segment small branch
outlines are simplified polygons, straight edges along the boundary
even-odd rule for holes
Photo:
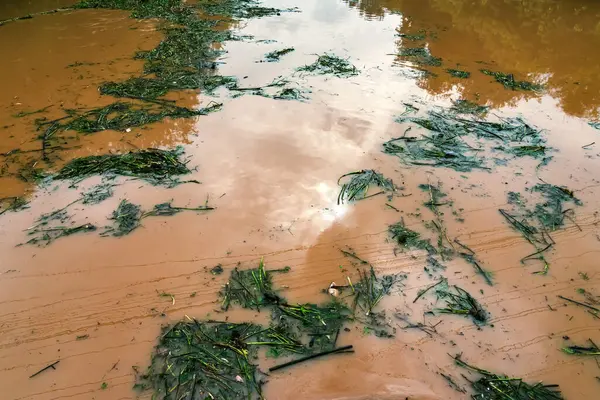
[[[32,378],[47,370],[51,368],[56,370],[55,365],[57,365],[60,361],[59,359],[51,364],[43,368],[29,377],[30,378]]]
[[[284,368],[300,363],[313,359],[321,357],[326,355],[340,353],[353,352],[353,348],[352,344],[347,346],[339,347],[339,348],[315,354],[302,358],[285,363],[269,368],[269,372],[271,372]]]

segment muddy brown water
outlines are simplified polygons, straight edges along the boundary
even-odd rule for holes
[[[168,121],[128,133],[107,132],[68,139],[74,149],[61,153],[63,159],[138,148],[183,145],[201,185],[181,185],[171,190],[121,178],[114,197],[94,207],[73,206],[74,220],[102,225],[123,197],[146,208],[172,199],[176,205],[194,206],[208,201],[218,209],[208,214],[145,219],[142,227],[123,239],[104,238],[92,233],[64,238],[44,248],[17,245],[26,239],[25,231],[40,214],[65,206],[99,178],[93,178],[72,189],[66,183],[40,189],[6,174],[0,180],[0,197],[26,194],[31,208],[0,216],[0,383],[5,399],[132,399],[138,396],[131,388],[136,379],[131,366],[146,367],[161,326],[185,317],[219,316],[216,295],[234,265],[255,266],[263,256],[267,267],[291,266],[291,273],[276,278],[292,301],[326,300],[320,291],[334,281],[343,283],[352,266],[338,249],[350,246],[381,273],[404,272],[410,276],[403,287],[381,303],[397,330],[395,339],[379,339],[357,328],[341,334],[338,343],[355,345],[355,354],[330,357],[271,374],[264,395],[270,399],[461,399],[469,397],[450,388],[440,373],[452,376],[464,388],[468,385],[448,354],[462,353],[465,360],[489,370],[560,385],[566,399],[597,399],[600,373],[594,359],[569,356],[559,351],[566,335],[579,344],[590,338],[600,342],[599,321],[580,307],[565,304],[557,295],[576,298],[578,287],[599,295],[598,240],[598,152],[593,144],[600,133],[586,123],[598,117],[600,25],[600,5],[592,1],[473,2],[469,1],[267,1],[274,7],[300,7],[301,12],[243,22],[234,28],[255,40],[227,42],[218,72],[236,76],[248,87],[293,74],[296,67],[314,61],[316,53],[331,52],[349,58],[362,72],[351,79],[294,74],[293,80],[310,91],[308,102],[280,101],[254,96],[218,99],[226,104],[222,111],[190,121]],[[136,50],[153,48],[162,38],[152,21],[136,21],[121,11],[85,10],[41,16],[0,26],[2,92],[0,96],[0,152],[38,148],[32,117],[14,118],[15,113],[50,106],[48,117],[59,115],[59,107],[96,106],[111,101],[97,94],[97,85],[105,80],[126,78],[142,68],[131,56]],[[550,164],[538,173],[543,180],[572,188],[585,205],[576,209],[575,222],[552,234],[557,243],[549,255],[550,270],[547,276],[532,275],[541,265],[519,263],[533,248],[503,222],[497,208],[506,207],[506,193],[538,183],[535,160],[514,160],[487,173],[405,166],[380,151],[382,141],[402,135],[408,126],[394,122],[408,101],[423,110],[445,105],[462,96],[490,105],[497,116],[521,116],[544,131],[549,145],[558,150]],[[448,279],[473,293],[491,312],[493,326],[478,328],[460,317],[422,315],[434,305],[432,299],[411,303],[417,292],[433,282],[424,272],[425,256],[422,252],[396,252],[387,238],[387,226],[404,217],[410,228],[428,234],[415,213],[427,196],[416,185],[439,181],[457,207],[463,208],[464,224],[447,218],[448,234],[474,249],[497,283],[487,287],[469,265],[456,260],[448,262]],[[390,203],[401,212],[386,207],[382,196],[352,204],[337,205],[337,178],[348,171],[376,168],[406,189]],[[402,46],[412,47],[396,35],[422,29],[434,35],[426,41],[433,55],[473,73],[468,80],[452,79],[439,68],[430,69],[438,76],[420,77],[414,67],[394,56]],[[549,89],[542,94],[506,90],[478,71],[481,62],[489,63],[491,69],[514,73],[517,79],[543,79]],[[0,20],[69,4],[59,1],[6,2],[0,8]],[[437,325],[437,336],[405,328],[395,313]],[[276,63],[257,63],[266,52],[291,45],[297,50]],[[211,99],[183,92],[181,101],[203,104]],[[58,359],[57,367],[29,380],[30,375]],[[251,313],[232,313],[231,319],[265,318]],[[226,272],[214,278],[207,270],[220,263]],[[264,369],[279,362],[268,358],[260,364]],[[157,295],[162,291],[174,294],[175,302]],[[277,43],[259,43],[260,39],[276,39]],[[68,67],[77,62],[91,65]]]

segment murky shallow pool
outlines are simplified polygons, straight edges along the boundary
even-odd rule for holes
[[[590,303],[577,290],[598,294],[597,247],[598,130],[588,124],[598,120],[599,88],[600,6],[591,1],[476,2],[468,1],[268,1],[263,5],[283,9],[298,7],[299,11],[227,24],[243,40],[227,41],[217,63],[218,74],[237,77],[241,88],[259,87],[285,76],[307,98],[303,101],[273,99],[219,89],[212,95],[187,90],[171,95],[179,104],[198,107],[214,101],[223,102],[223,110],[193,119],[171,119],[123,132],[105,131],[88,135],[66,131],[51,167],[55,170],[74,158],[149,148],[183,146],[194,179],[203,182],[167,188],[119,177],[112,198],[90,207],[78,203],[69,208],[73,223],[103,226],[123,198],[147,210],[162,202],[191,207],[208,202],[215,211],[144,219],[141,227],[123,238],[101,237],[96,232],[63,237],[45,247],[22,245],[38,216],[66,206],[101,178],[90,178],[72,189],[66,181],[40,187],[21,175],[24,167],[35,168],[40,161],[36,114],[15,116],[48,107],[43,116],[60,119],[65,110],[103,106],[115,100],[98,92],[100,83],[139,75],[144,63],[131,58],[136,51],[154,49],[162,37],[157,21],[131,19],[126,11],[102,10],[63,11],[1,25],[3,91],[0,95],[1,172],[0,197],[25,196],[30,208],[0,215],[0,379],[6,399],[134,399],[135,367],[146,369],[161,326],[187,317],[221,319],[217,295],[234,266],[256,267],[262,257],[268,268],[292,267],[290,273],[275,277],[286,298],[297,303],[326,301],[322,289],[356,274],[354,265],[340,250],[350,247],[380,273],[407,273],[407,280],[380,304],[396,332],[394,339],[377,338],[358,326],[340,333],[338,343],[354,345],[355,353],[316,360],[271,374],[264,388],[265,399],[347,399],[466,399],[442,375],[449,376],[467,391],[469,385],[450,356],[460,353],[473,365],[531,381],[559,384],[565,399],[591,399],[598,390],[598,368],[593,357],[576,357],[559,351],[565,344],[582,344],[589,338],[598,342],[598,317],[556,295]],[[553,152],[546,166],[530,156],[492,162],[497,153],[488,153],[491,170],[462,171],[401,163],[399,158],[382,153],[382,143],[394,138],[426,132],[407,121],[395,122],[411,106],[419,110],[403,116],[426,116],[428,110],[446,109],[461,98],[489,107],[487,119],[519,117],[541,130]],[[437,281],[427,273],[427,253],[418,250],[396,251],[387,229],[402,218],[408,227],[437,242],[437,235],[423,224],[436,218],[423,204],[429,197],[419,184],[441,184],[461,218],[443,217],[447,236],[471,247],[496,283],[491,287],[460,257],[448,261],[443,276],[472,293],[491,314],[490,325],[479,327],[459,316],[422,314],[436,306],[434,296],[412,303],[418,292]],[[550,236],[555,243],[545,255],[550,267],[546,275],[532,274],[544,266],[538,261],[520,262],[536,249],[508,225],[497,209],[510,209],[507,192],[532,193],[525,190],[541,182],[567,187],[583,202]],[[403,188],[396,197],[377,196],[353,203],[338,204],[338,178],[347,172],[375,168]],[[350,61],[361,72],[353,77],[317,76],[296,71],[326,52]],[[74,2],[9,2],[0,9],[1,20],[69,5]],[[509,82],[529,81],[544,85],[541,91],[510,90],[480,69],[515,75]],[[441,59],[441,65],[420,65],[409,57],[398,56],[405,48],[425,48],[429,56]],[[296,49],[276,62],[262,62],[265,53],[287,47]],[[434,335],[410,327],[396,315],[436,327]],[[231,321],[267,318],[249,310],[230,314]],[[59,359],[57,367],[30,379],[32,374]],[[208,270],[221,263],[226,273],[215,277]],[[467,78],[452,77],[448,68],[471,73]],[[282,361],[267,358],[260,363],[265,369]]]

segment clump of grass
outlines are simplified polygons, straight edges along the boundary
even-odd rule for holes
[[[455,285],[450,286],[445,282],[436,287],[436,294],[438,298],[445,301],[445,307],[441,308],[436,308],[436,311],[442,313],[459,315],[467,317],[471,317],[476,324],[485,324],[489,318],[489,314],[477,300],[465,290]]]
[[[537,204],[532,212],[541,226],[550,230],[555,230],[564,225],[565,213],[568,211],[564,208],[564,204],[570,202],[578,206],[583,204],[579,199],[575,197],[573,192],[567,188],[549,184],[544,183],[537,184],[530,190],[541,194],[545,201]]]
[[[500,72],[496,72],[485,69],[479,70],[486,75],[494,77],[495,81],[502,84],[506,89],[516,90],[531,91],[539,91],[543,90],[543,86],[541,85],[526,81],[517,81],[513,74],[507,74]]]
[[[245,308],[257,309],[259,312],[261,307],[269,305],[277,304],[284,301],[273,288],[272,278],[273,272],[265,270],[262,258],[257,269],[241,270],[235,268],[232,272],[230,278],[223,289],[220,293],[221,300],[221,308],[227,311],[233,302]]]
[[[116,210],[112,212],[111,220],[115,221],[114,227],[108,229],[106,233],[110,233],[114,236],[123,236],[130,233],[141,225],[142,211],[140,206],[132,203],[124,199],[119,204]]]
[[[417,47],[415,48],[404,48],[400,50],[399,56],[404,57],[415,63],[419,65],[431,66],[438,67],[442,65],[442,59],[437,57],[432,56],[428,48],[422,47]]]
[[[115,185],[109,182],[104,182],[94,186],[87,191],[82,194],[82,204],[98,204],[103,201],[113,196],[113,189]]]
[[[344,59],[335,55],[326,53],[322,55],[319,55],[316,61],[312,64],[300,67],[296,70],[303,72],[307,72],[322,75],[334,75],[340,77],[348,77],[358,75],[360,71],[346,59]]]
[[[435,254],[436,250],[431,244],[429,240],[422,239],[419,233],[411,230],[405,226],[404,221],[401,221],[397,223],[389,226],[388,231],[391,237],[401,248],[408,249],[417,249],[426,250],[430,254]]]
[[[363,312],[367,316],[373,313],[374,309],[385,295],[389,295],[393,286],[403,278],[399,275],[385,275],[381,277],[377,277],[372,265],[369,270],[370,271],[359,270],[359,282],[353,285],[352,287],[354,295],[353,305],[353,309],[360,308]]]
[[[108,228],[102,235],[111,234],[114,236],[124,236],[141,226],[141,220],[148,217],[163,216],[172,216],[183,211],[210,211],[215,209],[207,205],[196,207],[176,207],[172,206],[171,202],[167,202],[155,205],[152,210],[144,212],[139,205],[134,204],[125,199],[120,202],[116,210],[112,213],[111,220],[115,221],[114,226]]]
[[[423,191],[428,192],[430,195],[429,200],[428,200],[422,204],[437,214],[436,208],[442,206],[446,205],[450,205],[453,203],[450,201],[443,201],[448,195],[442,191],[440,187],[430,184],[421,184],[417,187]]]
[[[466,79],[470,77],[471,75],[471,73],[466,71],[455,69],[446,69],[446,72],[453,77],[457,78]]]
[[[416,33],[398,33],[398,37],[399,37],[406,40],[413,41],[421,41],[426,39],[426,31],[424,30],[420,30]]]
[[[592,339],[588,339],[590,346],[581,346],[575,345],[563,347],[562,350],[564,352],[571,355],[592,356],[600,356],[600,348],[594,343]]]
[[[233,324],[222,322],[202,322],[192,320],[188,322],[180,322],[170,327],[164,328],[147,372],[140,376],[135,387],[139,389],[153,389],[155,397],[167,399],[197,398],[258,399],[262,398],[262,390],[263,380],[256,363],[258,347],[250,343],[262,340],[261,333],[264,328],[253,324]]]
[[[53,178],[58,179],[68,179],[81,180],[93,175],[100,175],[110,173],[144,179],[156,184],[170,181],[176,176],[191,173],[190,169],[180,159],[181,149],[172,150],[148,149],[121,154],[111,154],[76,158],[65,165]]]
[[[338,186],[344,178],[350,177],[349,181],[341,185],[341,189],[338,198],[338,204],[341,204],[345,201],[356,201],[361,200],[381,194],[386,193],[393,193],[397,190],[392,180],[373,170],[361,170],[342,175],[338,180]],[[381,189],[380,191],[374,194],[368,195],[369,188],[374,186]]]
[[[444,133],[434,133],[428,136],[424,134],[421,138],[411,137],[402,137],[391,139],[383,144],[383,151],[384,153],[396,156],[406,164],[421,166],[446,167],[463,172],[468,172],[474,169],[488,169],[484,164],[484,160],[474,152],[472,147],[465,143],[462,139],[451,132]]]
[[[573,192],[566,188],[544,183],[535,185],[531,190],[532,193],[540,193],[544,201],[537,203],[533,209],[527,209],[519,194],[509,192],[509,204],[515,204],[518,210],[511,212],[501,209],[499,211],[514,230],[518,231],[528,242],[534,246],[535,252],[521,259],[522,264],[531,259],[537,259],[543,262],[544,266],[543,270],[534,273],[539,274],[546,274],[549,268],[549,264],[543,254],[552,248],[555,243],[548,232],[563,227],[565,218],[570,218],[569,213],[573,209],[564,209],[564,203],[571,202],[576,205],[582,205],[581,201],[575,197]]]
[[[293,88],[285,88],[274,95],[273,95],[272,99],[283,100],[300,100],[300,101],[308,99],[303,93],[303,91],[299,89]]]
[[[475,393],[471,398],[479,400],[563,400],[563,397],[559,389],[558,385],[545,385],[541,383],[529,384],[525,382],[520,378],[513,378],[506,376],[496,374],[468,364],[462,360],[460,355],[453,357],[457,365],[482,376],[476,381],[469,381]]]
[[[482,149],[471,146],[465,139],[486,139],[496,143],[495,150],[514,157],[530,156],[536,158],[544,157],[549,149],[545,144],[545,140],[541,135],[541,131],[526,123],[521,118],[508,118],[502,119],[498,122],[493,122],[461,118],[454,113],[430,111],[426,117],[399,117],[396,122],[408,122],[418,125],[432,133],[418,137],[409,137],[405,136],[385,142],[383,148],[384,153],[395,155],[408,164],[451,168],[463,172],[467,172],[473,169],[488,169],[485,158],[481,153]],[[456,107],[471,108],[467,103],[457,103]]]
[[[265,55],[265,60],[268,62],[275,62],[279,61],[281,57],[285,55],[294,51],[295,49],[292,47],[288,47],[290,48],[286,48],[278,50],[273,51],[266,54]]]
[[[481,116],[487,113],[489,107],[479,105],[468,100],[462,99],[454,101],[452,106],[450,110],[458,114],[470,114],[478,116]]]

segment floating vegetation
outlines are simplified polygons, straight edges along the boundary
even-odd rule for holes
[[[446,314],[454,314],[472,318],[476,324],[483,324],[488,321],[489,315],[482,305],[465,290],[455,285],[449,286],[446,278],[441,278],[439,281],[419,291],[413,302],[414,303],[434,288],[435,291],[437,298],[445,301],[445,307],[441,308],[436,308],[435,311]]]
[[[439,299],[443,299],[446,303],[444,308],[436,308],[435,311],[447,314],[453,314],[471,317],[476,324],[483,324],[487,322],[489,318],[489,315],[482,305],[465,290],[455,285],[448,286],[447,281],[437,286],[436,293]]]
[[[280,50],[276,50],[265,54],[265,60],[268,62],[275,62],[279,61],[281,57],[285,55],[294,51],[295,49],[292,47],[288,47],[290,48],[285,48]]]
[[[505,74],[501,72],[496,72],[485,69],[479,70],[486,75],[494,77],[495,81],[502,84],[506,89],[516,90],[533,91],[538,91],[543,90],[543,86],[538,84],[533,83],[526,81],[516,81],[513,74]]]
[[[401,248],[408,249],[415,249],[426,250],[430,254],[436,254],[436,249],[431,244],[429,240],[422,239],[420,234],[407,228],[403,220],[395,224],[389,226],[388,231],[391,237]]]
[[[285,100],[300,100],[300,101],[308,99],[303,93],[303,91],[299,89],[293,88],[285,88],[274,95],[273,95],[272,99]]]
[[[463,172],[467,172],[476,169],[490,169],[484,166],[484,160],[472,153],[479,150],[474,149],[453,133],[448,132],[446,133],[434,133],[430,136],[424,135],[420,138],[412,137],[402,137],[391,139],[383,144],[383,152],[391,155],[395,155],[405,163],[420,166],[447,167]]]
[[[600,348],[591,340],[593,339],[588,339],[590,346],[581,346],[575,345],[563,347],[562,350],[564,352],[571,355],[592,356],[600,356]]]
[[[170,202],[161,203],[154,206],[152,210],[143,213],[142,218],[150,216],[172,216],[179,213],[183,211],[210,211],[215,209],[209,206],[207,201],[206,205],[197,207],[182,207],[172,206],[172,203]]]
[[[444,201],[443,199],[447,197],[447,194],[443,192],[439,186],[428,184],[421,184],[417,187],[423,191],[429,193],[429,200],[428,200],[422,204],[424,205],[432,211],[437,214],[437,207],[448,205],[452,205],[452,201]]]
[[[530,156],[536,158],[542,158],[550,148],[545,146],[545,140],[541,135],[541,131],[529,125],[519,118],[506,118],[496,122],[469,119],[458,117],[457,113],[430,111],[426,117],[399,117],[396,121],[402,123],[413,123],[431,132],[430,134],[419,137],[404,136],[392,139],[384,143],[383,148],[384,153],[395,155],[408,164],[450,168],[463,172],[467,172],[473,169],[491,169],[486,166],[486,161],[482,153],[484,149],[475,147],[468,143],[465,139],[485,139],[497,143],[493,149],[515,157]],[[469,104],[456,102],[455,107],[470,108],[470,111],[475,111]]]
[[[296,70],[303,72],[307,72],[322,75],[334,75],[340,77],[348,77],[358,75],[360,71],[346,59],[341,58],[335,55],[325,53],[324,55],[319,55],[316,61],[312,64],[300,67]]]
[[[454,252],[454,247],[447,234],[447,231],[442,217],[444,213],[439,210],[440,206],[452,205],[452,202],[443,200],[447,195],[441,191],[441,184],[435,185],[429,183],[419,185],[419,188],[429,194],[429,200],[423,203],[425,206],[433,212],[435,219],[429,223],[426,223],[426,226],[437,232],[438,236],[437,244],[438,246],[437,253],[441,255],[442,259],[446,260],[450,258]],[[446,242],[450,247],[445,246]]]
[[[181,149],[169,150],[151,149],[119,154],[111,154],[96,156],[91,156],[75,159],[66,164],[53,178],[58,179],[67,179],[82,180],[90,176],[110,173],[143,179],[155,184],[173,183],[174,176],[191,173],[190,169],[179,159],[182,153]]]
[[[385,178],[382,174],[372,170],[362,170],[342,175],[338,180],[338,186],[340,181],[347,177],[351,177],[349,181],[342,184],[340,192],[338,196],[338,204],[342,204],[345,201],[356,201],[361,200],[381,194],[388,193],[393,193],[396,191],[396,187],[391,179]],[[368,195],[369,188],[374,186],[381,189],[380,191],[374,194]]]
[[[546,201],[537,204],[531,214],[534,215],[541,226],[552,231],[564,225],[565,215],[568,211],[564,207],[565,203],[570,202],[578,206],[583,204],[579,199],[575,197],[573,192],[567,188],[545,183],[537,184],[530,190],[541,194]]]
[[[428,48],[422,47],[417,47],[415,48],[404,48],[400,50],[399,56],[407,58],[411,61],[419,65],[422,65],[438,67],[442,65],[442,59],[437,57],[432,56]]]
[[[470,77],[471,75],[471,73],[466,71],[455,69],[446,69],[446,72],[453,77],[457,78],[466,79]]]
[[[98,204],[103,201],[113,196],[114,183],[108,182],[104,182],[94,186],[87,191],[82,194],[82,204]]]
[[[253,269],[240,271],[237,267],[232,272],[229,280],[220,294],[222,298],[221,307],[225,311],[229,309],[231,303],[235,303],[245,308],[250,308],[260,311],[261,306],[276,304],[284,300],[272,289],[272,277],[273,271],[265,271],[264,264],[262,258],[257,269]]]
[[[466,261],[472,265],[477,273],[482,276],[488,285],[493,286],[493,277],[492,273],[486,270],[481,266],[481,262],[477,259],[476,254],[472,249],[467,246],[456,239],[453,241],[460,246],[464,251],[459,251],[458,254]]]
[[[483,116],[489,109],[489,107],[479,105],[468,100],[462,99],[454,101],[450,111],[454,112],[458,114],[470,114],[478,116]]]
[[[81,133],[93,133],[108,130],[125,131],[129,128],[142,126],[160,121],[167,117],[172,118],[187,118],[206,114],[220,109],[221,105],[216,103],[208,107],[197,110],[176,106],[169,102],[160,102],[152,104],[143,104],[116,102],[103,107],[93,109],[79,114],[74,110],[66,110],[68,116],[49,121],[44,118],[36,120],[38,131],[44,129],[40,137],[45,148],[49,146],[49,141],[54,138],[58,132],[71,130]]]
[[[461,359],[460,355],[453,357],[457,365],[470,371],[482,375],[477,381],[469,381],[475,393],[471,398],[479,400],[563,400],[563,398],[558,385],[545,385],[541,383],[537,383],[532,385],[525,382],[520,378],[513,378],[502,375],[498,375],[480,368],[470,365]]]
[[[183,211],[209,211],[215,209],[207,205],[196,207],[172,207],[171,202],[167,202],[155,205],[152,210],[143,212],[140,206],[132,203],[125,199],[120,202],[116,210],[112,212],[111,220],[115,221],[113,226],[107,228],[103,235],[110,235],[119,237],[126,235],[141,226],[141,220],[147,217],[158,216],[172,216]]]
[[[520,232],[525,239],[535,247],[535,252],[521,259],[521,263],[525,263],[528,260],[533,259],[537,259],[543,262],[544,266],[543,270],[535,272],[533,274],[546,274],[549,268],[549,264],[543,254],[552,247],[554,243],[551,237],[547,234],[545,230],[540,230],[534,226],[524,218],[520,218],[518,215],[514,215],[503,209],[498,209],[501,214],[512,227],[516,231]]]
[[[266,270],[262,259],[257,268],[241,271],[237,268],[233,271],[227,284],[219,294],[223,309],[228,309],[230,305],[236,304],[246,308],[269,311],[272,317],[267,327],[249,323],[233,323],[214,321],[200,321],[190,318],[163,329],[147,372],[139,377],[135,387],[141,390],[153,390],[156,398],[172,399],[193,398],[261,399],[264,376],[257,367],[259,350],[264,349],[268,357],[278,357],[284,355],[303,355],[268,369],[272,372],[320,357],[353,352],[352,345],[337,346],[338,336],[345,324],[358,320],[367,324],[365,329],[382,327],[383,314],[374,310],[383,296],[388,295],[401,276],[389,276],[377,277],[372,269],[368,272],[361,272],[359,282],[343,287],[352,290],[352,296],[348,297],[356,309],[368,313],[367,318],[356,316],[344,302],[334,299],[322,305],[288,303],[273,286],[272,278],[274,273],[289,271],[289,267],[276,270]],[[390,333],[383,328],[378,334],[389,338]]]
[[[522,264],[531,259],[537,259],[543,262],[544,269],[534,273],[541,274],[546,274],[549,268],[549,264],[543,255],[555,244],[548,231],[553,231],[563,226],[565,218],[570,218],[569,213],[573,209],[565,209],[564,204],[570,202],[576,205],[582,205],[581,201],[575,197],[573,192],[567,188],[545,183],[536,185],[529,191],[541,194],[543,201],[536,204],[533,209],[527,209],[525,203],[522,199],[520,194],[512,192],[508,193],[508,203],[516,205],[516,210],[512,212],[501,209],[499,210],[509,224],[534,246],[535,252],[521,259]]]
[[[0,198],[0,206],[2,207],[0,210],[0,216],[9,211],[17,211],[26,208],[28,203],[24,197],[16,196],[11,197]]]
[[[140,376],[135,387],[141,390],[152,389],[156,398],[169,399],[196,398],[209,399],[263,399],[262,393],[263,377],[256,364],[258,347],[251,342],[262,342],[265,334],[263,327],[252,324],[233,324],[222,322],[200,322],[196,320],[189,320],[163,329],[147,372]]]
[[[78,226],[70,227],[61,226],[49,227],[43,227],[43,225],[39,225],[29,230],[28,231],[28,236],[35,236],[25,243],[42,246],[46,246],[58,239],[62,237],[70,236],[77,233],[92,232],[97,230],[97,227],[92,224],[87,223]]]
[[[123,236],[128,234],[140,226],[140,222],[142,215],[141,207],[124,199],[119,204],[116,210],[112,212],[111,220],[115,221],[114,226],[108,229],[106,233],[110,233],[114,236]]]
[[[409,33],[398,33],[398,37],[399,37],[406,40],[413,41],[421,41],[426,39],[426,31],[424,30],[419,30],[418,32],[413,34]]]
[[[367,332],[372,332],[379,337],[393,337],[394,330],[390,330],[390,326],[385,317],[384,312],[375,312],[374,310],[384,296],[390,295],[393,287],[406,278],[406,275],[396,274],[377,277],[372,265],[368,271],[359,269],[359,282],[351,286],[354,297],[352,307],[355,319],[363,323]],[[361,313],[357,314],[358,309]]]

